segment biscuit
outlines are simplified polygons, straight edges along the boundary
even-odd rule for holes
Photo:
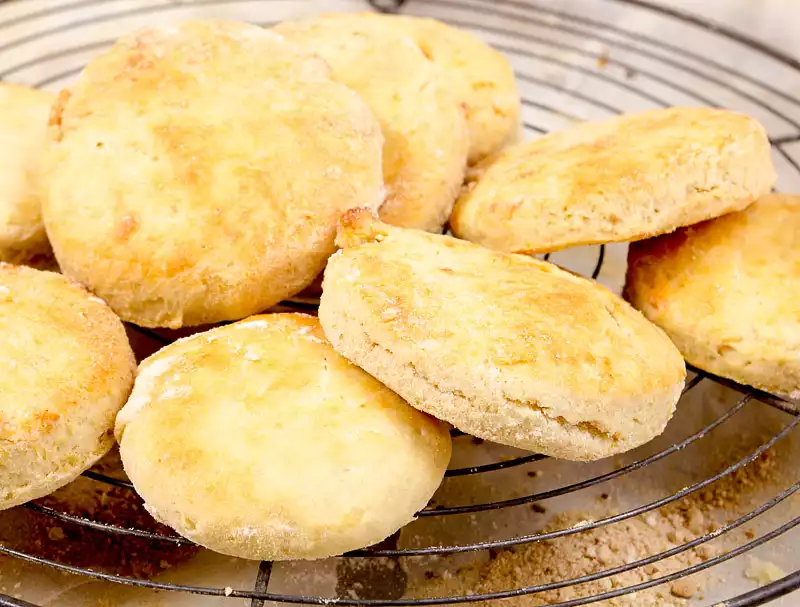
[[[0,543],[7,548],[75,567],[140,579],[149,579],[189,560],[197,554],[199,547],[187,543],[177,544],[124,534],[114,534],[84,525],[65,525],[63,520],[43,512],[27,508],[13,508],[0,512]],[[142,500],[133,489],[114,485],[85,476],[79,476],[70,483],[37,501],[37,505],[51,508],[66,514],[120,527],[167,535],[172,533],[170,529],[158,523],[144,510]],[[116,478],[124,478],[118,452],[114,448],[91,468],[92,472]],[[14,583],[14,578],[4,559],[3,574],[5,584]],[[59,598],[63,605],[70,602],[62,594]],[[33,600],[34,595],[26,594],[26,598]],[[31,580],[28,587],[33,587],[35,583]],[[119,605],[122,599],[115,595]]]
[[[549,252],[576,245],[636,240],[664,233],[746,207],[760,196],[768,193],[776,178],[771,158],[769,142],[764,128],[751,117],[725,110],[706,108],[671,108],[626,115],[607,121],[581,125],[510,148],[476,168],[449,221],[455,235],[497,250],[528,253]]]
[[[437,231],[446,222],[463,181],[469,144],[469,133],[464,111],[448,77],[439,66],[427,59],[416,42],[392,21],[370,13],[324,15],[313,19],[278,24],[274,30],[309,51],[316,53],[331,65],[334,77],[360,94],[370,106],[380,123],[385,139],[383,166],[388,196],[379,212],[384,221],[394,225]]]
[[[409,406],[394,393],[337,354],[327,342],[316,318],[299,314],[273,314],[255,317],[178,341],[141,363],[132,396],[117,418],[116,431],[125,470],[153,516],[186,537],[217,552],[252,559],[278,560],[323,558],[376,543],[411,521],[439,486],[451,454],[451,439],[446,426]]]
[[[113,427],[115,417],[132,388],[135,362],[123,325],[104,302],[61,275],[0,263],[0,421],[0,509],[5,509],[48,494],[67,484],[105,455],[114,444]]]
[[[63,92],[53,114],[52,142],[46,165],[45,224],[62,270],[102,296],[123,319],[143,326],[172,328],[244,318],[302,290],[315,278],[334,249],[336,223],[342,211],[360,204],[377,209],[383,198],[380,127],[366,104],[353,91],[329,79],[329,67],[270,32],[256,26],[219,22],[188,22],[178,26],[144,31],[125,38],[89,64],[71,91]]]
[[[474,164],[486,157],[497,152],[510,143],[517,141],[521,109],[521,101],[513,71],[506,57],[469,32],[446,24],[434,19],[406,16],[384,15],[383,19],[389,20],[396,26],[401,26],[414,38],[426,57],[442,67],[448,74],[457,95],[464,105],[470,134],[469,164]]]
[[[39,192],[41,161],[45,146],[48,116],[54,97],[51,93],[9,83],[0,83],[0,148],[3,152],[3,158],[0,164],[0,262],[25,263],[52,256],[41,216],[41,205]]]
[[[672,415],[685,379],[684,362],[665,334],[620,298],[598,284],[528,256],[499,253],[449,237],[389,227],[374,220],[368,210],[356,210],[346,214],[336,243],[346,248],[332,256],[326,268],[319,317],[326,335],[337,351],[367,371],[414,406],[477,437],[566,459],[592,460],[629,450],[659,435]]]
[[[785,397],[800,400],[800,196],[777,194],[764,196],[745,210],[679,230],[671,234],[633,244],[629,250],[625,297],[668,334],[688,362],[708,372]]]

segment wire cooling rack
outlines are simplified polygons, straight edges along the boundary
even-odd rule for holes
[[[767,126],[783,189],[800,191],[800,101],[785,91],[800,88],[800,62],[768,46],[698,17],[639,0],[579,0],[563,3],[530,2],[519,0],[373,0],[373,8],[435,17],[478,33],[508,55],[516,71],[523,98],[525,131],[535,136],[580,120],[605,117],[631,110],[689,104],[732,107],[751,113]],[[246,20],[266,25],[288,17],[328,10],[359,8],[359,1],[283,3],[277,0],[69,0],[17,0],[0,4],[0,75],[2,79],[56,90],[72,80],[89,58],[127,30],[165,20],[203,15]],[[677,454],[738,416],[745,408],[770,407],[786,415],[781,428],[753,451],[728,463],[723,469],[672,494],[581,526],[496,540],[407,548],[370,548],[349,553],[346,558],[403,557],[413,558],[507,548],[566,536],[614,524],[657,509],[701,490],[747,466],[796,429],[800,418],[785,400],[734,385],[742,397],[716,418],[688,436],[648,456],[607,472],[540,492],[477,504],[429,507],[418,514],[422,518],[477,513],[534,504],[614,481]],[[114,582],[161,590],[250,600],[251,607],[262,607],[266,601],[357,606],[451,604],[530,595],[601,579],[655,563],[707,543],[766,514],[800,489],[800,480],[715,531],[654,555],[599,572],[545,584],[490,593],[420,599],[362,599],[280,594],[269,591],[272,563],[262,561],[252,588],[202,587],[136,579],[71,566],[0,545],[0,553],[43,566]],[[665,584],[718,565],[769,542],[800,524],[796,516],[706,561],[653,579],[591,596],[556,603],[561,607],[584,605]],[[71,525],[173,545],[190,544],[182,538],[111,525],[31,502],[24,507]],[[800,571],[794,571],[777,581],[725,601],[727,607],[761,605],[800,588]],[[448,470],[446,477],[472,477],[527,465],[547,458],[532,454],[492,463]],[[654,23],[657,38],[621,26],[627,16]],[[602,279],[606,249],[595,247],[595,259],[583,273]],[[683,394],[710,380],[728,383],[693,369]],[[701,39],[719,51],[719,59],[697,51],[683,41]],[[129,483],[91,470],[84,476],[119,487],[132,488]],[[588,17],[582,6],[597,3],[615,20]],[[163,345],[172,341],[157,332],[133,328]],[[285,307],[313,312],[315,305],[292,300]],[[0,594],[0,605],[22,606],[31,604]],[[456,441],[470,438],[455,432]]]

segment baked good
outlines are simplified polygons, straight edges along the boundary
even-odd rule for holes
[[[325,333],[335,349],[418,408],[474,436],[566,459],[590,461],[634,448],[660,433],[672,415],[686,376],[683,360],[663,332],[605,287],[528,256],[498,253],[451,237],[395,228],[379,223],[367,210],[346,213],[336,244],[345,248],[331,257],[326,269],[319,314]]]
[[[528,253],[549,252],[576,245],[636,240],[664,233],[746,207],[760,196],[768,193],[776,178],[766,131],[753,118],[730,111],[708,108],[667,108],[626,115],[606,121],[582,124],[511,148],[476,168],[449,221],[455,235],[497,250]]]
[[[389,224],[438,231],[447,220],[463,180],[470,139],[464,111],[457,93],[442,69],[426,57],[414,39],[391,21],[371,13],[325,15],[310,19],[279,24],[274,30],[303,48],[320,56],[330,64],[334,78],[359,93],[370,106],[380,123],[385,138],[383,166],[388,196],[380,210],[381,217]]]
[[[5,509],[48,494],[71,481],[105,455],[114,444],[113,427],[115,416],[129,394],[133,381],[135,362],[123,325],[104,302],[59,274],[0,263],[0,420],[0,509]]]
[[[747,209],[652,239],[634,243],[629,250],[625,297],[668,334],[688,362],[708,372],[785,397],[800,399],[800,195],[773,194],[762,197]]]
[[[443,68],[448,75],[458,97],[464,105],[470,134],[469,164],[474,164],[518,139],[518,132],[521,109],[521,102],[513,70],[505,56],[468,31],[448,25],[435,19],[394,15],[385,15],[381,18],[391,21],[395,27],[403,27],[414,39],[428,58]]]
[[[45,136],[49,111],[54,97],[52,93],[6,83],[0,83],[0,148],[3,152],[3,159],[0,165],[0,262],[25,263],[52,256],[41,216],[41,208],[39,192],[41,159],[45,145]]]
[[[53,114],[52,145],[47,159],[44,219],[62,271],[88,285],[124,319],[143,326],[173,328],[241,318],[267,308],[302,289],[314,279],[332,251],[337,219],[345,209],[363,204],[376,209],[383,199],[380,127],[365,103],[352,91],[330,79],[326,64],[306,55],[271,32],[252,25],[222,22],[187,22],[180,25],[142,31],[125,38],[90,63],[71,90],[62,93]]]
[[[12,508],[0,512],[0,543],[7,548],[74,567],[140,579],[150,579],[191,559],[200,549],[190,543],[178,544],[129,535],[118,534],[80,524],[70,525],[50,514],[27,508]],[[133,489],[113,485],[84,476],[79,476],[67,485],[36,501],[37,505],[51,508],[66,514],[120,527],[167,535],[171,535],[171,529],[158,523],[144,510],[142,500]],[[117,449],[112,450],[90,469],[113,478],[124,479]],[[3,581],[8,589],[14,584],[14,572],[7,569],[8,561],[3,559]],[[63,605],[66,600],[62,595],[57,598]],[[24,587],[29,578],[22,578]],[[32,595],[26,593],[26,598],[34,599]]]
[[[188,337],[165,348],[141,364],[132,396],[117,418],[116,433],[125,470],[153,516],[186,537],[217,552],[252,559],[278,560],[324,558],[380,541],[411,520],[439,486],[450,458],[451,438],[444,425],[409,406],[395,394],[337,354],[326,340],[316,318],[299,314],[269,314]]]

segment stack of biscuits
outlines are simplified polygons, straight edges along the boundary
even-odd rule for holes
[[[0,139],[11,160],[0,167],[0,355],[0,509],[44,496],[75,479],[118,443],[126,473],[154,517],[196,543],[227,555],[268,560],[323,558],[375,544],[411,521],[439,487],[450,460],[452,427],[484,439],[568,460],[591,461],[634,449],[660,434],[673,414],[687,375],[685,363],[790,400],[800,396],[800,197],[770,193],[775,178],[766,131],[751,117],[718,108],[653,109],[520,142],[520,100],[509,61],[469,33],[429,19],[360,13],[322,16],[265,29],[243,23],[198,21],[135,32],[90,62],[73,86],[56,96],[5,84],[0,89]],[[631,241],[625,298],[532,255],[585,244]],[[156,330],[193,328],[186,336],[137,363],[123,323]],[[283,300],[311,290],[323,275],[318,317],[268,311]],[[48,258],[57,261],[58,273],[28,267]]]

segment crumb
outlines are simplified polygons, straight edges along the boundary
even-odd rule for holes
[[[198,547],[190,544],[178,545],[131,536],[114,534],[58,520],[45,514],[22,508],[0,512],[0,542],[9,547],[63,564],[139,579],[149,579],[166,569],[187,561],[199,551]],[[141,506],[143,500],[131,489],[116,487],[84,477],[79,478],[50,495],[39,499],[35,503],[72,515],[125,528],[134,528],[165,535],[174,535],[173,530],[155,521]],[[115,450],[94,468],[112,476],[121,472],[118,455]]]
[[[227,586],[224,589],[224,594],[226,597],[231,595],[233,593],[233,589],[231,587]]]
[[[657,511],[653,514],[656,523],[655,528],[649,525],[640,517],[554,539],[521,546],[513,550],[498,550],[494,559],[478,566],[477,576],[458,575],[464,586],[455,586],[442,580],[433,580],[434,587],[440,581],[445,587],[434,593],[427,589],[419,596],[435,596],[463,594],[468,590],[478,593],[493,592],[533,585],[545,584],[581,576],[624,565],[673,547],[666,535],[675,528],[671,518],[672,512]],[[621,588],[674,572],[703,561],[693,549],[670,558],[613,576],[596,580],[576,586],[570,586],[534,595],[510,598],[506,602],[507,607],[535,607],[572,600]],[[597,604],[609,607],[637,607],[644,605],[655,607],[678,607],[684,605],[684,599],[663,589],[652,588],[633,595],[624,595]],[[560,514],[548,530],[587,525],[587,513]],[[690,588],[695,592],[699,585],[697,581],[676,586],[677,593]],[[490,607],[490,603],[478,603],[483,607]]]
[[[717,547],[711,544],[706,543],[701,545],[696,548],[698,554],[702,560],[708,560],[715,557],[719,555],[720,551]]]
[[[750,465],[731,474],[701,491],[637,517],[549,540],[522,545],[513,549],[491,551],[489,560],[426,581],[422,588],[414,589],[412,598],[452,596],[494,592],[562,581],[623,566],[667,550],[713,532],[734,514],[738,516],[750,510],[760,481],[772,477],[776,464],[774,452],[768,451]],[[575,600],[627,587],[682,570],[717,556],[722,549],[718,541],[700,545],[654,563],[576,586],[568,586],[536,594],[505,599],[503,607],[536,607]],[[670,585],[652,587],[634,594],[621,595],[595,604],[605,607],[685,607],[687,600],[702,595],[704,583],[709,583],[708,572],[703,572],[677,580]],[[613,513],[607,501],[598,501],[593,512],[564,513],[558,516],[544,531],[571,528]],[[482,607],[492,607],[494,603],[477,603]],[[770,576],[778,572],[770,569]]]
[[[546,513],[546,509],[538,503],[535,503],[531,505],[531,509],[535,512],[541,514],[542,514]]]
[[[786,576],[785,572],[772,562],[766,561],[750,556],[748,559],[748,564],[744,573],[745,577],[757,582],[761,586],[778,580]]]
[[[671,594],[677,597],[688,599],[693,597],[697,590],[696,585],[684,578],[685,579],[678,580],[672,583],[670,589]]]

